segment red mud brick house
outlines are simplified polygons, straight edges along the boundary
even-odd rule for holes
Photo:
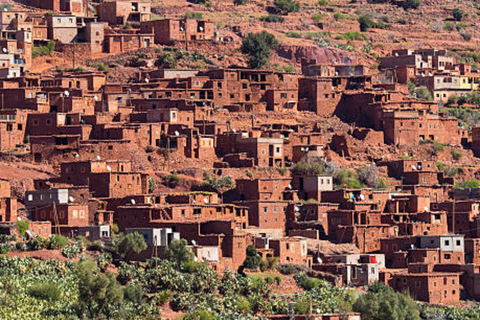
[[[156,44],[168,45],[178,41],[196,41],[213,40],[215,37],[215,27],[213,23],[205,20],[187,19],[163,19],[161,20],[146,21],[141,23],[141,32],[144,33],[154,34],[154,40]]]

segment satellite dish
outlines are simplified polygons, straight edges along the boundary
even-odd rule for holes
[[[85,27],[86,25],[86,23],[84,22],[82,22],[82,27]]]
[[[96,156],[97,160],[101,160],[101,159],[100,155],[98,155]]]
[[[97,101],[98,101],[98,97],[96,96],[94,96],[94,100]]]
[[[196,204],[196,201],[194,200],[192,200],[192,204]]]
[[[7,53],[8,52],[6,48],[4,48],[1,50],[5,53]]]
[[[74,202],[76,200],[71,196],[69,196],[69,200],[70,202]]]
[[[136,10],[136,7],[134,6],[130,7],[133,9],[131,10]]]
[[[365,200],[365,196],[362,194],[359,196],[361,200]]]
[[[17,221],[21,221],[23,219],[21,217],[17,217]]]
[[[294,208],[295,212],[299,212],[300,211],[299,207],[295,206]]]
[[[321,258],[319,257],[317,257],[317,262],[321,264],[323,262]]]
[[[149,79],[146,78],[145,81],[145,83],[149,83]]]
[[[65,96],[68,97],[69,97],[70,94],[69,91],[65,90],[64,93]]]
[[[196,257],[194,257],[194,261],[197,262],[198,260],[198,258]]]
[[[427,206],[425,206],[424,209],[425,212],[428,212],[429,211]]]
[[[394,55],[398,57],[398,53],[394,53],[396,54]]]
[[[320,309],[316,309],[316,313],[319,314],[321,313],[321,310]]]
[[[136,203],[137,202],[133,199],[130,200],[131,204],[135,205]]]
[[[179,132],[177,131],[174,132],[175,136],[179,136]]]
[[[209,203],[209,200],[206,198],[204,198],[204,203],[207,204]]]
[[[236,129],[232,129],[232,132],[235,133],[236,133]]]
[[[199,30],[202,31],[205,29],[203,27],[199,27]]]
[[[413,165],[411,166],[414,171],[416,168],[416,167],[417,166]]]
[[[109,172],[113,171],[112,170],[112,168],[111,167],[107,165],[107,167],[106,167]]]
[[[292,185],[290,183],[288,186],[288,189],[292,190],[290,189],[292,189]]]
[[[75,153],[75,158],[78,158],[79,156],[78,152],[76,155]]]
[[[196,245],[196,241],[192,239],[191,241],[192,245],[196,246],[194,245]]]

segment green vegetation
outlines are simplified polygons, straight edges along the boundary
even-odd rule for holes
[[[455,177],[458,173],[459,171],[457,167],[451,166],[449,166],[445,168],[444,172],[447,177]]]
[[[190,263],[194,261],[194,254],[192,250],[188,245],[187,241],[184,239],[176,240],[175,238],[168,246],[165,251],[165,258],[170,261],[178,267],[180,267],[186,263]]]
[[[468,24],[463,22],[460,22],[456,24],[455,27],[459,33],[462,29],[463,30],[469,26]]]
[[[46,45],[37,47],[34,47],[32,50],[32,58],[37,58],[35,57],[50,55],[55,49],[55,42],[53,41],[49,41]]]
[[[474,179],[468,179],[470,180],[460,181],[455,184],[455,188],[458,189],[474,188],[478,188],[480,187],[480,183],[478,180]]]
[[[458,8],[454,8],[452,14],[455,21],[461,21],[464,16],[464,14],[462,10]]]
[[[444,150],[444,144],[441,143],[437,141],[434,141],[432,145],[432,149],[436,152],[440,152]]]
[[[363,295],[357,299],[353,305],[354,311],[361,313],[362,319],[373,320],[420,320],[420,308],[407,293],[401,293],[395,292],[389,287],[378,283],[370,286],[367,294]]]
[[[48,238],[46,245],[47,248],[51,250],[60,249],[64,247],[69,243],[69,239],[66,237],[61,235],[57,235],[53,234]]]
[[[274,5],[278,12],[285,15],[291,12],[299,12],[301,7],[300,3],[293,0],[274,0]]]
[[[350,40],[350,41],[355,40],[364,40],[365,38],[360,32],[354,31],[349,31],[344,33],[336,35],[336,37],[337,39]]]
[[[245,5],[247,4],[249,0],[234,0],[234,4],[237,5]]]
[[[164,181],[166,182],[167,186],[171,188],[176,186],[178,183],[182,181],[182,178],[175,172],[172,173],[165,176],[164,177]]]
[[[459,125],[465,129],[469,130],[473,127],[480,123],[480,112],[472,108],[464,107],[457,107],[453,108],[447,108],[441,109],[448,115],[457,118],[459,121]],[[460,100],[457,102],[460,103]]]
[[[267,22],[284,22],[284,18],[283,17],[278,15],[271,14],[267,16],[264,16],[260,17],[260,20]]]
[[[153,193],[156,189],[157,188],[157,184],[155,180],[153,178],[149,177],[148,180],[148,191],[149,193]]]
[[[251,68],[258,69],[265,67],[269,62],[272,50],[276,49],[278,46],[278,42],[275,37],[275,36],[265,31],[258,33],[249,33],[242,41],[242,45],[241,49],[243,54],[249,55],[249,64]]]
[[[436,161],[435,163],[436,167],[439,171],[443,171],[445,167],[444,163],[440,162],[441,161]]]
[[[451,152],[452,158],[457,161],[461,159],[463,155],[464,154],[460,151],[454,150],[456,149],[452,149],[450,150]]]
[[[262,261],[260,256],[257,252],[256,248],[252,245],[249,245],[246,249],[246,258],[244,262],[243,263],[243,267],[249,269],[257,269]]]
[[[61,291],[60,289],[56,284],[49,282],[43,283],[45,282],[38,282],[33,284],[33,285],[29,287],[28,292],[31,296],[35,298],[52,302],[52,301],[56,301],[60,300]]]
[[[335,12],[333,15],[334,19],[337,21],[345,20],[345,15],[339,12]]]
[[[312,15],[312,19],[317,23],[321,22],[323,18],[322,14],[318,13],[316,13]]]
[[[359,22],[361,31],[364,32],[368,31],[368,29],[373,28],[385,29],[388,26],[384,24],[379,22],[375,22],[369,15],[364,14],[364,15],[359,16],[357,20]]]
[[[417,98],[422,99],[429,101],[433,101],[433,98],[431,94],[425,86],[419,86],[421,87],[417,87],[414,92]]]
[[[13,9],[13,5],[9,3],[2,3],[4,4],[0,4],[0,10],[3,11],[9,11]]]
[[[17,221],[17,227],[18,233],[20,237],[24,237],[26,233],[26,232],[29,228],[29,226],[28,222],[24,221]]]
[[[95,68],[99,71],[103,72],[107,72],[109,71],[109,67],[104,64],[100,62],[97,62],[93,61],[89,63],[89,65],[90,67]]]
[[[196,12],[188,11],[190,12],[186,12],[184,16],[185,19],[203,19],[203,14],[200,12]]]
[[[453,31],[455,27],[453,23],[449,21],[448,21],[444,23],[444,30],[449,31]]]
[[[226,191],[235,187],[234,181],[232,180],[231,176],[225,176],[217,178],[213,176],[210,172],[205,172],[204,175],[204,182],[196,187],[199,190],[205,191],[222,193]]]
[[[122,234],[115,248],[117,253],[125,257],[131,254],[135,253],[139,253],[147,249],[147,245],[143,236],[137,232],[133,232],[135,233]]]

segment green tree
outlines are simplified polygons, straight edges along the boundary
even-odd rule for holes
[[[20,236],[23,237],[25,236],[26,232],[29,228],[29,226],[28,222],[24,221],[17,221],[17,229]]]
[[[366,15],[361,15],[358,19],[358,21],[360,25],[360,29],[363,33],[364,32],[368,31],[369,28],[371,28],[375,27],[376,23],[372,20],[370,16]]]
[[[461,9],[457,8],[455,8],[452,13],[453,15],[453,19],[454,17],[455,21],[461,21],[464,15],[463,11]]]
[[[148,189],[149,193],[153,193],[157,187],[157,183],[156,182],[153,178],[149,177],[148,180]]]
[[[249,245],[246,249],[246,258],[243,263],[243,267],[244,267],[248,269],[254,269],[258,268],[262,260],[256,249],[253,245]]]
[[[54,283],[50,282],[36,282],[38,283],[34,283],[28,290],[28,293],[33,297],[44,300],[49,301],[56,301],[60,300],[61,292],[60,288]]]
[[[242,45],[241,50],[243,54],[249,55],[249,66],[252,68],[259,69],[265,67],[269,62],[272,51],[278,47],[278,42],[275,37],[275,36],[265,31],[258,33],[249,33],[242,41]]]
[[[143,236],[137,232],[132,233],[124,234],[120,237],[120,241],[116,245],[116,251],[120,254],[125,257],[130,254],[135,253],[139,253],[146,249],[147,249],[147,245],[145,241]]]
[[[291,12],[299,12],[300,10],[300,3],[293,0],[274,0],[274,5],[278,11],[282,14],[287,14]]]
[[[353,305],[353,310],[361,313],[362,319],[367,320],[420,320],[420,309],[419,307],[408,294],[394,292],[392,288],[382,285],[374,285],[372,289],[367,293],[358,298]]]
[[[182,319],[183,320],[215,320],[218,318],[212,312],[204,310],[196,310],[185,315]]]
[[[433,98],[427,87],[423,86],[421,86],[417,88],[416,87],[415,94],[419,99],[423,99],[428,101],[432,101],[433,99]]]
[[[101,273],[96,263],[92,260],[87,259],[77,265],[76,272],[79,282],[78,288],[79,294],[77,304],[77,311],[79,316],[91,319],[97,319],[103,316],[107,318],[115,318],[115,314],[118,310],[123,300],[124,294],[120,285],[111,273],[106,274]]]
[[[183,239],[178,240],[174,239],[170,243],[165,250],[165,259],[169,260],[174,263],[177,267],[181,267],[184,263],[193,262],[195,257],[195,256],[192,250],[188,245],[187,240]]]

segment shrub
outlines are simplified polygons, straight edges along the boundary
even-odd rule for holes
[[[195,256],[192,250],[188,245],[188,243],[184,238],[179,240],[173,240],[167,247],[164,254],[166,259],[174,263],[179,269],[183,264],[194,261]]]
[[[147,249],[147,245],[144,238],[141,234],[137,232],[132,232],[134,233],[123,234],[120,239],[116,245],[116,252],[124,257],[130,254],[135,253],[139,253]]]
[[[336,21],[345,20],[345,15],[339,12],[335,12],[333,15],[333,16]]]
[[[99,266],[100,270],[105,271],[112,262],[112,255],[109,253],[101,253],[96,259],[97,265]]]
[[[455,27],[459,32],[464,29],[468,27],[468,24],[466,23],[460,22],[456,24]]]
[[[264,16],[259,19],[266,22],[284,22],[284,18],[283,17],[278,15],[275,15],[271,14],[273,15]]]
[[[164,176],[164,179],[169,187],[174,187],[182,180],[180,176],[175,172],[174,173]]]
[[[61,254],[65,257],[71,259],[75,258],[82,250],[82,247],[80,243],[79,242],[75,242],[75,243],[69,246],[66,246],[61,249]]]
[[[170,290],[163,290],[158,293],[156,297],[157,297],[157,302],[161,305],[163,305],[171,299],[172,294]]]
[[[16,242],[15,246],[16,250],[21,251],[27,251],[28,249],[27,245],[25,244],[27,243],[21,242]]]
[[[471,33],[465,30],[460,30],[459,33],[465,41],[470,41],[472,37]]]
[[[281,13],[283,14],[287,14],[291,12],[299,12],[300,10],[300,3],[293,0],[274,0],[274,5],[277,10]]]
[[[435,164],[437,168],[439,171],[443,171],[445,167],[445,166],[442,162],[438,161],[436,161]]]
[[[350,40],[362,40],[363,38],[362,34],[356,31],[350,31],[340,34],[337,35],[337,39]]]
[[[281,284],[281,280],[282,280],[280,276],[276,275],[278,276],[275,276],[275,282],[278,286],[279,285]]]
[[[148,191],[149,193],[153,193],[157,187],[157,183],[156,182],[153,178],[149,177],[148,180]]]
[[[421,86],[415,89],[415,94],[417,98],[422,99],[429,101],[432,101],[433,99],[433,98],[426,86]]]
[[[464,154],[460,151],[454,150],[456,149],[451,149],[451,154],[453,159],[457,161],[461,159],[463,155]]]
[[[60,300],[61,292],[61,291],[56,284],[49,282],[43,283],[45,282],[38,282],[34,284],[28,289],[29,296],[30,295],[38,299],[40,299],[48,301],[56,301]]]
[[[8,253],[11,250],[13,246],[9,243],[0,243],[0,254],[4,254]]]
[[[140,304],[142,301],[144,294],[143,288],[139,285],[134,284],[130,284],[125,287],[124,292],[124,299],[127,301],[133,302],[135,304]]]
[[[184,18],[187,19],[203,19],[203,14],[200,12],[190,12],[192,11],[185,13]]]
[[[322,14],[318,13],[316,13],[312,15],[312,18],[315,22],[319,23],[323,18]]]
[[[38,47],[34,47],[32,50],[32,58],[34,58],[40,56],[50,55],[55,49],[55,41],[49,41],[46,45]]]
[[[455,177],[458,173],[458,168],[451,166],[449,166],[445,168],[444,172],[447,177]]]
[[[375,23],[371,18],[371,17],[367,15],[363,15],[358,18],[358,21],[360,25],[360,29],[363,33],[364,32],[368,31],[369,28],[371,28],[375,27]]]
[[[39,250],[44,248],[46,244],[46,240],[39,236],[34,236],[36,237],[31,238],[27,243],[29,250]]]
[[[453,31],[455,27],[453,23],[449,21],[448,21],[444,23],[444,30],[449,31]]]
[[[243,267],[244,267],[248,269],[257,269],[262,261],[260,256],[257,252],[256,248],[253,245],[249,245],[246,250],[246,258],[243,263]]]
[[[237,5],[246,5],[248,2],[248,0],[234,0],[234,4]]]
[[[270,285],[274,283],[274,280],[270,277],[266,276],[268,277],[265,277],[265,282]]]
[[[175,68],[178,66],[178,61],[174,53],[167,51],[168,52],[164,52],[161,54],[156,62],[156,65],[162,68],[170,69]]]
[[[461,21],[464,15],[463,11],[461,9],[457,8],[454,8],[452,14],[455,21]]]
[[[246,171],[246,176],[249,178],[253,178],[254,174],[249,170]]]
[[[298,176],[311,175],[315,175],[324,174],[325,172],[325,166],[320,162],[314,161],[316,162],[300,162],[295,165],[292,170],[292,174]]]
[[[69,239],[66,237],[61,235],[57,235],[53,234],[55,235],[50,235],[47,241],[47,249],[54,250],[59,249],[65,246],[69,243]]]
[[[275,36],[265,31],[258,33],[249,33],[242,41],[242,45],[241,49],[243,54],[249,55],[249,64],[251,68],[259,69],[263,67],[268,64],[272,51],[278,47],[278,42],[275,37]]]
[[[212,176],[209,172],[205,172],[204,175],[204,182],[196,187],[197,188],[201,190],[206,191],[222,193],[226,191],[235,187],[235,185],[233,181],[231,176],[225,176],[218,178]]]
[[[268,262],[266,261],[261,261],[259,266],[261,271],[264,272],[268,269]]]
[[[317,5],[322,6],[326,5],[328,2],[327,0],[319,0],[317,3]]]
[[[24,237],[26,233],[26,232],[29,228],[29,226],[28,222],[24,221],[17,221],[17,230],[20,236],[20,237]]]
[[[441,143],[437,141],[434,141],[432,147],[432,149],[436,152],[440,152],[444,150],[444,145]]]
[[[457,182],[455,185],[455,188],[458,189],[477,189],[480,187],[480,183],[478,180],[474,179],[469,179],[469,180]]]

